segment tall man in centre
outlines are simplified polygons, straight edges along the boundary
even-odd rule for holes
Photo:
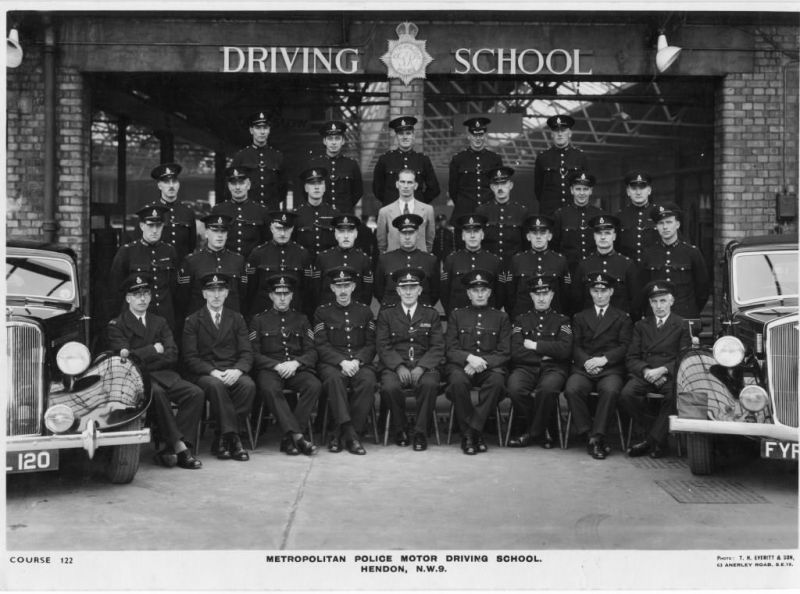
[[[380,209],[378,215],[376,234],[379,252],[383,253],[400,248],[399,230],[391,224],[396,218],[402,215],[413,214],[419,215],[423,219],[417,237],[417,249],[431,253],[435,236],[435,220],[433,207],[416,199],[414,194],[418,185],[415,172],[410,169],[403,169],[398,174],[396,185],[398,192],[398,199]]]

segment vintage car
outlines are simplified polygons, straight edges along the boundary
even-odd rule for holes
[[[711,348],[690,349],[681,355],[676,374],[677,415],[670,416],[670,431],[686,433],[688,459],[691,472],[698,475],[711,474],[714,468],[714,435],[744,436],[761,441],[761,457],[798,461],[798,340],[800,336],[798,321],[798,235],[774,235],[733,241],[726,248],[723,267],[723,293],[722,334]]]
[[[123,360],[106,352],[92,360],[87,339],[88,319],[82,311],[74,253],[69,248],[25,242],[9,242],[6,253],[6,316],[7,370],[6,473],[58,470],[60,450],[83,448],[91,459],[97,452],[111,483],[127,483],[133,479],[138,469],[140,444],[149,442],[150,430],[143,427],[144,413],[149,403],[149,382],[132,359]]]

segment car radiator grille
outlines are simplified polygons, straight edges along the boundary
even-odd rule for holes
[[[7,327],[7,365],[8,377],[7,392],[8,396],[7,407],[7,423],[6,430],[8,436],[40,435],[42,431],[42,417],[44,401],[43,371],[44,367],[44,355],[43,334],[37,326],[31,324],[18,322],[8,322]]]
[[[798,427],[798,346],[799,339],[798,324],[798,318],[794,316],[777,324],[767,326],[767,337],[766,341],[769,385],[773,400],[775,420],[782,424],[793,427]]]

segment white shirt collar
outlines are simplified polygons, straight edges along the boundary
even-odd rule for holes
[[[409,308],[406,308],[406,306],[403,306],[404,312],[407,316],[410,312],[410,316],[413,318],[417,305],[416,303],[415,305]]]

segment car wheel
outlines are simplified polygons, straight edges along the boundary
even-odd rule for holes
[[[138,471],[140,458],[140,444],[125,444],[127,445],[112,446],[105,471],[107,477],[111,483],[118,484],[123,484],[130,483]],[[121,427],[120,430],[126,431],[137,430],[141,429],[143,420],[140,417]]]
[[[713,440],[710,435],[695,433],[687,433],[687,449],[689,465],[692,474],[697,475],[708,475],[712,473],[714,464],[713,453]]]

